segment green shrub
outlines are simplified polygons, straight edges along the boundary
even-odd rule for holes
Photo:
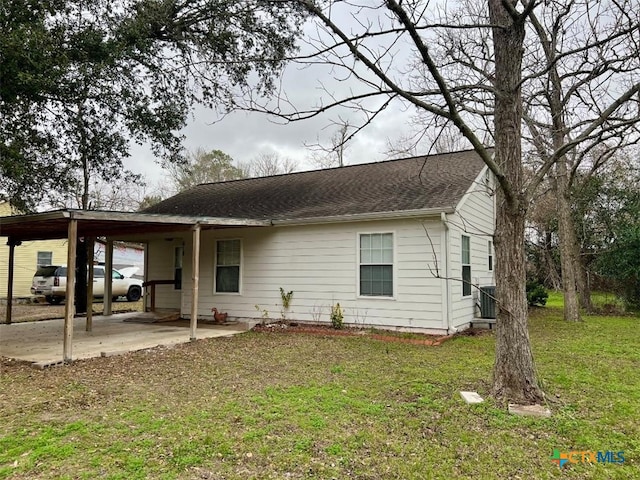
[[[331,307],[331,311],[330,318],[333,329],[342,329],[343,325],[343,313],[339,303],[335,304],[337,305]]]
[[[527,282],[526,289],[527,300],[529,305],[532,306],[538,305],[541,306],[545,306],[549,295],[545,287],[541,284],[537,282]]]

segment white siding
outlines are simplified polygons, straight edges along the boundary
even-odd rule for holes
[[[455,214],[449,215],[450,235],[451,248],[450,253],[451,269],[450,276],[460,280],[462,276],[461,253],[461,239],[462,235],[470,236],[471,274],[472,283],[480,286],[495,285],[494,273],[488,269],[488,242],[493,240],[493,234],[495,226],[495,215],[494,200],[492,183],[488,187],[485,183],[484,169],[470,190],[461,201]],[[472,286],[472,295],[468,297],[462,297],[462,283],[458,281],[451,281],[452,305],[452,326],[464,328],[477,315],[478,292],[476,288]]]
[[[428,238],[420,221],[415,219],[318,225],[214,230],[202,232],[199,301],[199,315],[205,318],[211,316],[211,308],[215,307],[235,318],[261,318],[261,310],[268,310],[270,319],[279,319],[281,315],[280,287],[293,293],[290,310],[286,314],[287,319],[301,321],[314,321],[320,311],[320,321],[329,322],[330,306],[339,302],[343,308],[345,323],[373,325],[390,328],[402,328],[440,331],[447,326],[442,313],[442,289],[444,281],[435,277],[434,251],[439,257],[442,225],[439,219],[425,222],[429,232]],[[371,298],[358,296],[359,248],[358,234],[392,232],[394,236],[394,298]],[[239,294],[214,294],[214,262],[215,240],[221,238],[238,238],[242,240],[241,290]],[[154,242],[149,244],[149,279],[166,276],[173,278],[172,244],[168,242]],[[182,297],[182,315],[188,316],[190,311],[191,285],[191,246],[189,238],[185,242],[185,255]],[[167,286],[157,301],[158,308],[173,302],[176,307],[179,301],[172,286]],[[442,270],[442,259],[438,258],[438,267]]]
[[[174,279],[174,248],[184,244],[186,249],[187,242],[191,242],[190,234],[183,237],[175,236],[169,239],[162,239],[149,241],[147,247],[147,256],[145,278],[146,281],[158,280],[170,280]],[[156,308],[161,309],[178,309],[181,305],[182,294],[185,288],[185,276],[190,274],[191,268],[187,273],[184,268],[182,290],[176,290],[174,285],[158,285],[155,287],[156,291]],[[190,251],[188,255],[185,251],[184,261],[184,265],[191,262]],[[145,294],[149,294],[151,287],[145,287]]]

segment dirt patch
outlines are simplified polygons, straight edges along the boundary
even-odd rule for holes
[[[442,336],[438,336],[422,334],[411,334],[375,331],[351,328],[346,328],[338,330],[328,326],[278,322],[265,325],[256,325],[252,331],[264,333],[282,333],[293,334],[297,333],[313,335],[332,336],[363,336],[377,340],[388,342],[403,343],[428,346],[438,346],[455,335]]]
[[[12,322],[16,323],[45,320],[64,318],[65,305],[51,305],[47,303],[33,303],[29,304],[17,304],[12,306]],[[137,302],[118,301],[111,304],[113,313],[122,313],[140,311],[144,311],[143,301],[141,300]],[[93,309],[94,314],[101,314],[103,311],[103,302],[94,302]],[[4,323],[6,316],[6,305],[0,305],[0,323]]]

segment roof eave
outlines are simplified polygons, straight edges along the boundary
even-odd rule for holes
[[[406,218],[439,217],[441,213],[454,213],[456,209],[452,206],[441,207],[422,209],[381,212],[369,212],[365,213],[341,215],[318,217],[272,220],[272,225],[277,226],[309,225],[318,224],[341,223],[357,221],[365,221],[386,220]]]
[[[158,223],[194,225],[199,224],[202,226],[270,226],[271,222],[267,220],[237,218],[194,216],[163,214],[157,214],[133,212],[84,211],[76,210],[71,212],[71,218],[79,220],[96,220],[127,221],[145,223]]]

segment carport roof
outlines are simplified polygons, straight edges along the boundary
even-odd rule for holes
[[[272,225],[270,221],[228,218],[220,218],[174,215],[104,211],[89,211],[69,209],[41,213],[4,217],[0,217],[0,236],[8,237],[13,241],[67,238],[69,222],[73,220],[78,220],[78,235],[90,237],[104,236],[109,237],[139,235],[157,233],[185,231],[189,230],[198,223],[203,229],[212,228],[259,226],[267,226]]]

